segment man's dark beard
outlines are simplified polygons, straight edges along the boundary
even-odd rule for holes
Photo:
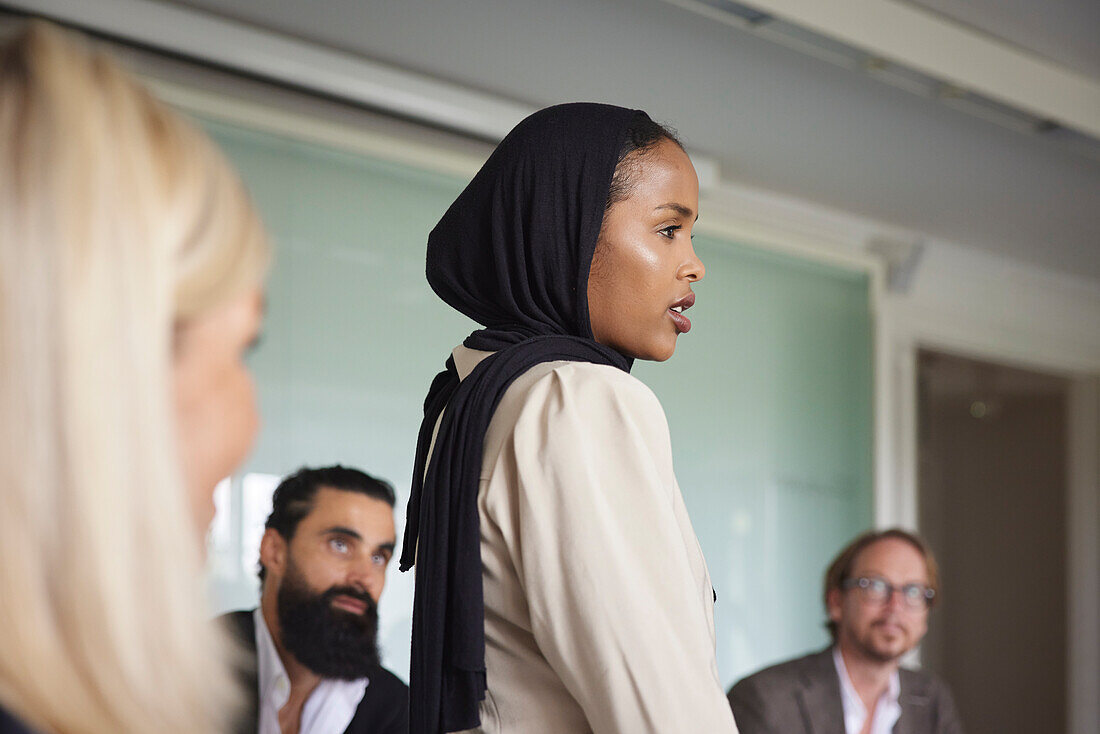
[[[377,606],[369,595],[352,587],[332,587],[319,594],[313,592],[298,569],[290,562],[277,595],[277,611],[283,647],[308,669],[323,677],[350,680],[365,677],[381,663],[376,640],[377,630]],[[361,616],[332,606],[333,599],[340,594],[363,602],[367,608]]]

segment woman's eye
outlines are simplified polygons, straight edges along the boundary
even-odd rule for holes
[[[659,230],[659,234],[669,239],[673,239],[675,235],[678,230],[682,229],[681,225],[672,225]]]

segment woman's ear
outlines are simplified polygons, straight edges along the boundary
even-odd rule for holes
[[[262,537],[260,547],[260,561],[265,569],[265,574],[273,574],[279,578],[284,575],[286,566],[287,548],[287,542],[278,531],[272,528],[267,528]]]

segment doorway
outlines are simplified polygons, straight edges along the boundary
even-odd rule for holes
[[[967,731],[1007,734],[1060,734],[1067,731],[1067,566],[1069,413],[1071,381],[1066,378],[922,349],[918,356],[918,468],[919,526],[938,557],[941,568],[941,601],[934,610],[921,651],[924,666],[940,674],[948,682]]]

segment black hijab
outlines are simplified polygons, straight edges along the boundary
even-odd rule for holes
[[[418,439],[400,570],[416,566],[410,678],[410,731],[414,734],[437,734],[479,726],[478,704],[486,690],[483,595],[477,498],[485,432],[501,397],[514,379],[541,362],[569,360],[611,365],[628,372],[633,360],[593,340],[587,301],[588,275],[614,171],[632,122],[646,113],[602,104],[576,103],[547,108],[531,115],[510,132],[428,236],[427,279],[443,301],[484,326],[463,341],[468,348],[495,352],[460,382],[452,358],[430,386]],[[434,427],[443,414],[430,463],[425,467]]]

